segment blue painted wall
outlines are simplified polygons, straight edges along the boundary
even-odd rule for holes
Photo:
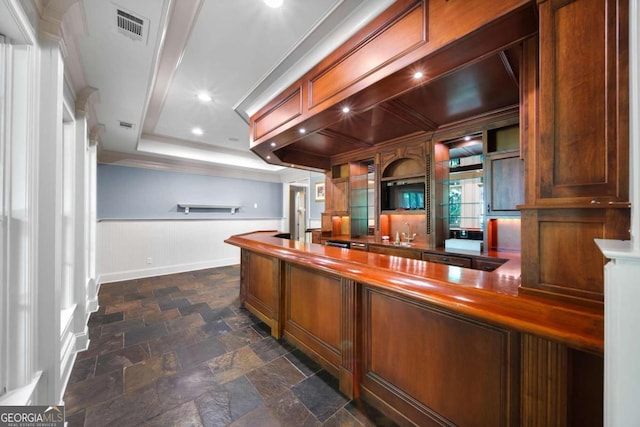
[[[97,170],[97,219],[203,219],[216,218],[220,219],[259,218],[282,218],[283,191],[280,183],[201,175],[103,164],[99,164]],[[193,210],[187,215],[176,206],[179,203],[241,206],[239,211],[233,215],[226,211]]]
[[[310,207],[309,218],[319,220],[321,219],[321,213],[324,212],[325,203],[324,201],[316,202],[315,199],[315,184],[319,182],[325,183],[324,175],[319,177],[312,177],[310,180],[310,188],[309,192],[310,202]]]

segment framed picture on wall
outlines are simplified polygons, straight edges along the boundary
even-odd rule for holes
[[[323,182],[319,182],[315,183],[315,201],[317,202],[321,201],[325,201],[325,183]]]

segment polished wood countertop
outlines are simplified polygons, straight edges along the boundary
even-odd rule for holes
[[[276,231],[259,231],[229,237],[225,242],[251,251],[276,257],[282,260],[327,272],[365,284],[381,288],[465,315],[522,332],[533,334],[582,350],[603,354],[604,348],[604,313],[602,306],[587,306],[520,293],[520,260],[515,254],[498,252],[498,257],[510,260],[493,272],[488,272],[424,261],[328,246],[275,237]]]
[[[342,242],[355,242],[378,246],[412,250],[437,254],[470,257],[484,259],[494,259],[505,260],[504,264],[497,268],[495,272],[503,276],[520,277],[521,267],[521,260],[519,252],[507,251],[485,250],[478,252],[459,249],[432,248],[420,242],[412,242],[410,246],[395,243],[371,236],[353,237],[346,235],[341,235],[337,236],[333,236],[327,240]],[[519,283],[514,291],[516,294]]]

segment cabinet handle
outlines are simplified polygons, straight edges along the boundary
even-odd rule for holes
[[[619,202],[612,201],[608,202],[609,205],[616,206],[621,205],[619,206],[631,207],[631,202],[628,201],[624,202]]]

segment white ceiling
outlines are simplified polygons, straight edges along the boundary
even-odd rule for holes
[[[161,163],[172,159],[193,160],[199,164],[224,165],[276,173],[282,168],[266,164],[249,150],[249,132],[247,118],[390,4],[393,0],[286,0],[280,9],[270,8],[261,0],[139,0],[116,3],[108,0],[81,0],[87,31],[74,39],[86,84],[99,90],[99,99],[95,106],[96,120],[106,127],[100,138],[100,151],[120,158],[152,157]],[[137,41],[116,32],[116,7],[144,19],[149,28],[146,40]],[[208,92],[214,99],[206,105],[195,97],[200,91]],[[133,130],[120,127],[120,121],[133,123]],[[200,136],[190,133],[193,127],[200,127],[204,133]]]

